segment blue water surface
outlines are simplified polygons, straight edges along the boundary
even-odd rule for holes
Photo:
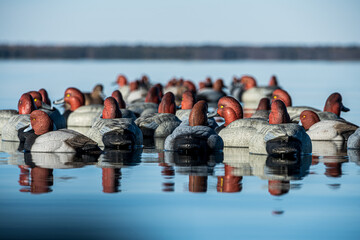
[[[214,160],[192,164],[185,161],[177,160],[162,151],[161,145],[148,145],[139,152],[121,154],[116,161],[107,159],[104,154],[94,161],[81,161],[70,156],[49,155],[44,158],[38,155],[25,155],[17,150],[17,143],[1,143],[0,156],[0,239],[229,239],[359,239],[360,231],[357,225],[360,219],[360,153],[347,151],[341,144],[321,143],[313,146],[313,155],[303,157],[295,164],[275,166],[265,156],[249,156],[244,149],[224,149],[223,155]],[[266,85],[271,75],[276,74],[281,85],[292,95],[294,105],[310,105],[321,109],[330,93],[337,91],[343,95],[343,103],[352,110],[342,115],[346,119],[360,125],[360,108],[357,101],[360,90],[360,62],[294,61],[94,61],[86,60],[72,61],[0,61],[0,109],[15,108],[22,92],[43,88],[47,89],[52,100],[60,98],[67,87],[74,86],[89,92],[97,82],[104,83],[105,91],[108,95],[117,87],[111,84],[119,73],[125,73],[131,81],[144,73],[148,74],[152,82],[166,83],[173,75],[199,82],[207,76],[222,77],[228,85],[234,75],[251,74],[257,78],[260,85]]]

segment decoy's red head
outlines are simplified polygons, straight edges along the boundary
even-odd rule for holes
[[[226,88],[222,79],[217,79],[219,80],[216,80],[213,86],[213,89],[216,91],[222,91],[223,88]]]
[[[175,97],[173,93],[171,92],[167,92],[163,97],[159,105],[158,110],[159,113],[168,113],[175,114],[176,110]]]
[[[43,88],[41,88],[38,92],[41,94],[42,98],[42,102],[47,103],[45,104],[51,105],[51,102],[48,96],[48,95],[47,91]]]
[[[81,106],[83,106],[85,103],[85,98],[82,92],[76,88],[71,87],[67,89],[66,90],[63,98],[53,102],[55,103],[53,104],[60,104],[65,102],[71,105],[71,111],[74,111]]]
[[[344,106],[342,102],[342,97],[340,93],[334,92],[336,93],[331,94],[327,99],[324,108],[324,112],[331,112],[335,114],[340,117],[341,111],[346,112],[348,112],[350,109]]]
[[[159,90],[159,88],[155,86],[154,86],[150,88],[145,99],[145,102],[150,102],[154,103],[159,104],[161,100]]]
[[[122,75],[119,75],[116,82],[120,87],[127,85],[128,83],[126,76]]]
[[[49,116],[44,112],[40,110],[34,110],[30,115],[31,126],[34,131],[35,134],[37,135],[41,135],[53,130],[53,123]]]
[[[208,108],[208,104],[203,100],[199,101],[193,106],[193,107],[190,113],[189,120],[189,126],[207,126],[208,124],[207,114]]]
[[[115,98],[111,97],[109,97],[105,99],[104,104],[104,108],[102,114],[102,118],[105,119],[110,119],[121,118],[122,116],[118,103]]]
[[[28,93],[23,93],[18,102],[18,108],[19,114],[29,114],[33,111],[37,109],[37,108],[34,101],[32,96]]]
[[[39,92],[35,91],[29,91],[31,92],[27,92],[33,97],[33,99],[37,108],[41,108],[42,106],[42,96]]]
[[[283,101],[286,107],[288,107],[292,106],[292,101],[290,95],[285,90],[279,89],[277,89],[273,91],[272,97],[273,101],[275,100],[279,100]]]
[[[119,90],[115,90],[115,92],[114,90],[111,96],[118,102],[118,104],[120,109],[126,109],[126,104],[124,100],[123,99],[121,92]]]
[[[181,109],[185,110],[186,109],[192,109],[192,108],[195,103],[195,97],[193,93],[193,92],[190,91],[186,91],[182,94]]]
[[[196,91],[196,87],[195,84],[191,81],[190,80],[186,80],[185,82],[184,80],[184,85],[187,90],[193,92],[195,95]]]
[[[271,110],[271,106],[269,98],[262,98],[260,101],[256,110]]]
[[[305,130],[307,130],[314,124],[320,121],[320,119],[318,115],[314,112],[309,110],[304,110],[306,111],[301,112],[300,116],[300,120]]]
[[[163,88],[162,84],[158,83],[159,84],[155,84],[154,87],[157,87],[159,91],[159,95],[160,99],[162,98],[164,94],[163,93]]]
[[[242,119],[243,117],[243,111],[242,107],[238,101],[234,98],[229,96],[226,96],[219,99],[218,103],[217,114],[225,119],[225,123],[224,126],[226,126],[232,122],[238,119]]]
[[[271,77],[268,85],[271,86],[278,86],[278,82],[276,76],[274,75],[272,76]]]
[[[251,77],[252,76],[244,75],[246,76],[242,76],[240,82],[241,83],[244,85],[244,89],[247,90],[248,90],[252,88],[257,86],[257,82],[256,82],[255,78]]]
[[[290,118],[285,105],[283,101],[280,100],[276,100],[272,102],[271,107],[271,111],[269,115],[269,123],[272,124],[277,124],[290,123]]]

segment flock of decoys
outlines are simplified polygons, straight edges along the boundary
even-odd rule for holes
[[[224,147],[239,148],[248,148],[249,153],[284,157],[285,156],[312,154],[312,141],[340,141],[347,144],[347,148],[360,149],[360,131],[356,125],[341,118],[341,111],[350,111],[342,104],[342,96],[338,93],[333,93],[326,99],[323,111],[312,107],[300,106],[293,106],[290,94],[278,86],[276,77],[272,76],[268,86],[257,86],[256,80],[250,76],[234,77],[229,96],[222,89],[226,86],[221,78],[212,83],[211,77],[200,83],[198,90],[193,82],[181,79],[171,79],[165,87],[160,84],[151,85],[147,76],[129,83],[123,74],[116,79],[119,89],[114,91],[110,97],[105,98],[102,85],[95,86],[92,93],[84,93],[72,86],[65,90],[63,98],[52,103],[63,104],[65,110],[62,115],[58,109],[51,106],[51,102],[45,89],[26,92],[20,97],[17,110],[0,110],[0,129],[2,141],[20,142],[19,150],[34,153],[54,153],[99,154],[110,149],[135,149],[142,148],[144,139],[151,138],[165,138],[163,150],[171,152],[177,152],[184,155],[200,155],[221,152]],[[252,106],[257,106],[256,111],[249,111]],[[209,112],[212,107],[217,109]],[[223,118],[223,124],[218,124]]]

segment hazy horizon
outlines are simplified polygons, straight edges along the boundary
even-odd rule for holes
[[[357,25],[360,21],[360,2],[353,0],[342,1],[336,0],[316,0],[294,1],[277,0],[273,1],[258,0],[252,1],[241,1],[229,0],[221,2],[200,0],[192,1],[171,2],[162,0],[146,1],[121,2],[113,0],[104,1],[84,0],[74,2],[69,0],[54,3],[42,0],[30,1],[0,1],[0,8],[0,44],[55,45],[146,45],[167,46],[192,45],[196,46],[203,45],[237,46],[241,45],[256,46],[360,46],[360,29]]]

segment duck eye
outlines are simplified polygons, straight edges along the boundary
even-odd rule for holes
[[[35,121],[37,119],[33,118],[32,120]]]
[[[304,114],[303,118],[307,117],[305,116]]]
[[[37,100],[35,97],[34,101],[36,102]]]
[[[22,104],[21,100],[20,102],[19,100],[19,104]]]
[[[223,108],[225,106],[221,105],[220,108]]]
[[[70,97],[70,94],[67,94],[66,97]]]
[[[276,96],[272,97],[275,99],[278,97]]]

